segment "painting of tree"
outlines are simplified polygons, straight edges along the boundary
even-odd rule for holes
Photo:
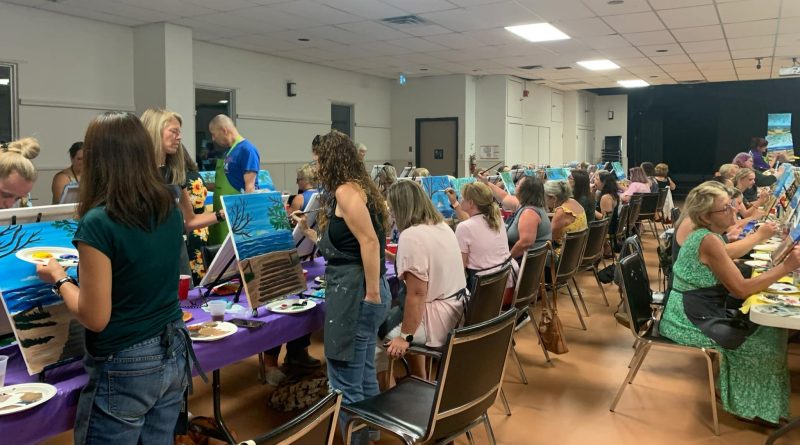
[[[74,220],[58,220],[53,222],[53,226],[58,229],[64,230],[69,236],[74,236],[77,230],[78,226],[78,222]]]
[[[24,230],[22,225],[14,225],[10,226],[5,226],[0,229],[0,259],[14,254],[19,250],[24,248],[33,243],[40,241],[39,235],[42,230],[37,230],[30,233],[28,231]]]
[[[248,228],[248,227],[253,220],[253,215],[248,212],[247,203],[243,200],[236,202],[231,208],[228,214],[230,218],[230,226],[231,232],[235,235],[251,239],[252,235]]]

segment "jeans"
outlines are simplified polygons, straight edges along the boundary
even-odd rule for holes
[[[187,352],[190,347],[183,322],[179,320],[166,329],[164,334],[148,339],[106,357],[93,357],[87,352],[83,362],[89,375],[88,383],[81,393],[78,404],[74,432],[75,445],[90,444],[109,444],[118,445],[135,444],[172,445],[174,440],[174,432],[180,411],[184,402],[184,393],[189,384],[190,374]]]
[[[378,395],[379,391],[374,363],[374,359],[378,328],[386,317],[391,298],[387,280],[383,278],[380,283],[381,305],[361,300],[356,330],[355,345],[355,354],[352,361],[346,361],[327,359],[327,365],[329,382],[332,388],[343,392],[343,404],[351,404]],[[370,439],[368,430],[363,429],[353,434],[352,443],[354,445],[366,445]],[[339,418],[342,433],[346,435],[346,425],[349,417],[341,410]]]

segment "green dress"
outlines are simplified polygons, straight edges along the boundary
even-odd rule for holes
[[[662,335],[680,344],[717,349],[720,353],[721,359],[718,383],[723,407],[726,411],[741,417],[751,419],[756,417],[777,424],[780,419],[789,417],[790,384],[787,363],[787,331],[783,329],[761,326],[736,349],[725,349],[708,337],[685,316],[682,292],[719,285],[719,281],[708,267],[699,260],[699,249],[701,242],[706,235],[720,236],[706,229],[697,229],[688,236],[673,267],[674,283],[659,328]]]

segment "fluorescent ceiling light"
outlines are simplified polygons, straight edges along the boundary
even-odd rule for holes
[[[538,42],[570,39],[569,36],[548,23],[534,23],[536,24],[531,24],[505,27],[505,29],[531,42]]]
[[[228,100],[226,100],[222,99],[224,100],[219,100],[218,103],[221,104],[227,104],[228,102]]]
[[[616,64],[609,60],[605,59],[599,60],[592,60],[578,61],[577,64],[589,70],[597,71],[604,70],[608,70],[619,69],[620,67]]]
[[[623,87],[628,88],[632,88],[650,86],[648,85],[650,84],[643,80],[639,79],[635,79],[631,80],[623,80],[616,82]]]
[[[6,86],[9,85],[10,81],[10,79],[0,79],[0,85]]]

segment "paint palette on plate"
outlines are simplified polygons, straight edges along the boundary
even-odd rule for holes
[[[272,312],[287,314],[291,314],[304,312],[313,308],[317,305],[315,301],[308,299],[283,299],[270,303],[265,307]]]
[[[763,302],[772,304],[776,304],[795,307],[800,307],[800,298],[796,296],[784,295],[768,294],[764,294],[759,297]]]
[[[19,250],[15,254],[18,259],[33,264],[39,264],[46,265],[51,259],[55,259],[62,267],[70,267],[77,266],[79,259],[77,249],[58,247],[32,247]]]
[[[774,283],[768,287],[768,290],[773,292],[780,293],[789,294],[800,293],[800,289],[796,286],[790,284],[782,283]]]

